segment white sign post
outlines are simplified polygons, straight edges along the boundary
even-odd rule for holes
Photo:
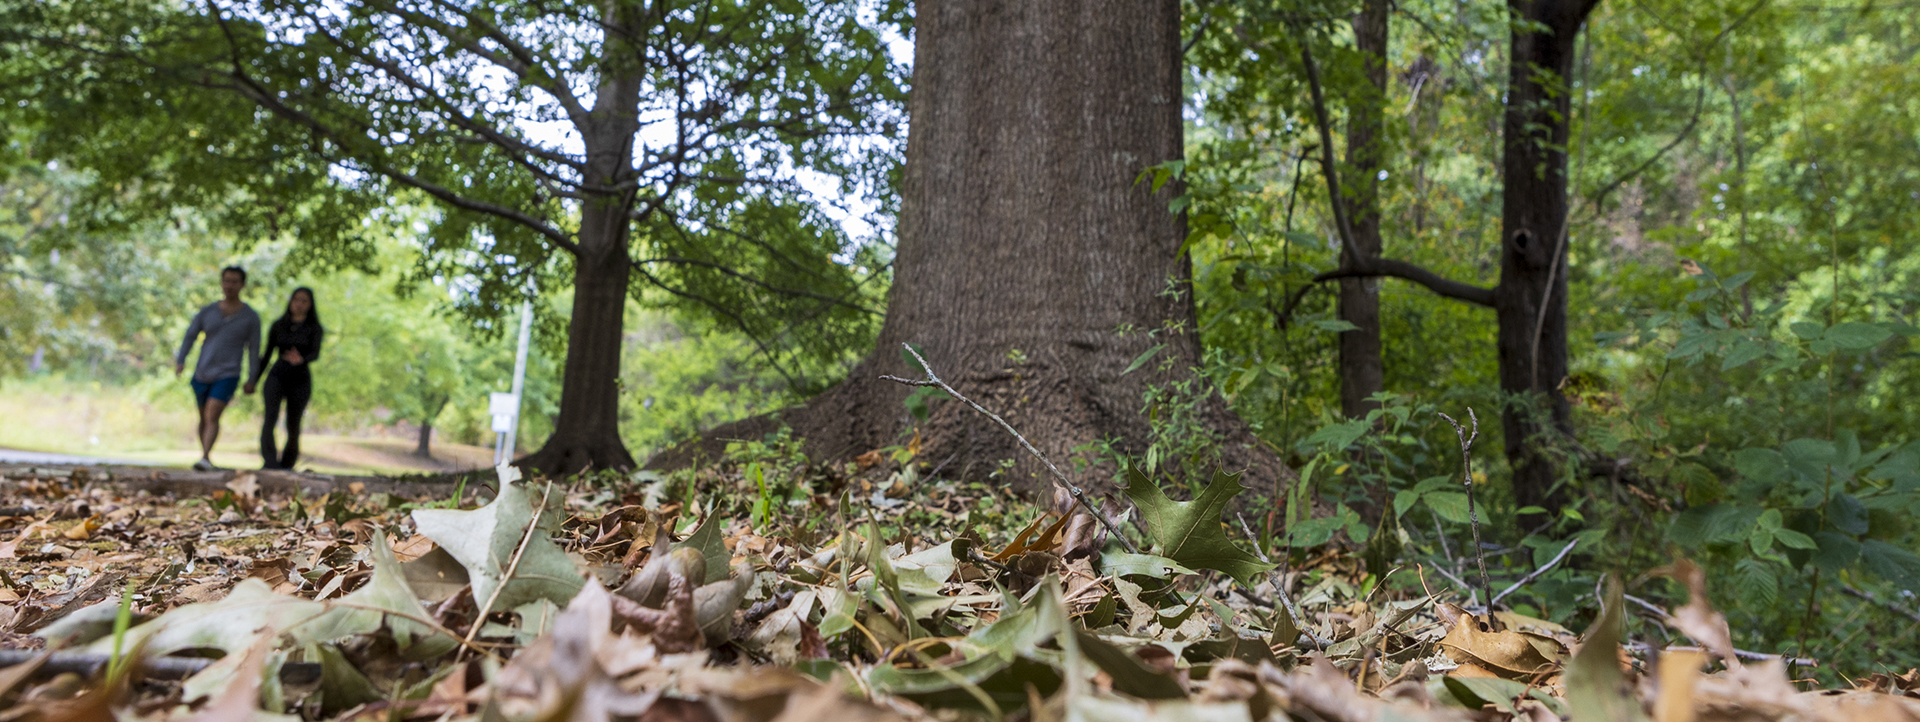
[[[508,454],[504,441],[506,434],[514,428],[518,411],[518,400],[515,394],[502,392],[489,393],[489,413],[491,417],[491,428],[496,434],[496,442],[494,452],[494,465],[499,466],[503,461],[503,456]]]
[[[514,451],[529,348],[532,320],[531,302],[523,301],[521,312],[522,317],[511,393],[505,394],[492,394],[490,398],[490,410],[494,417],[494,428],[501,436],[497,439],[495,466],[499,467],[512,461]],[[508,410],[505,422],[502,421],[501,408]]]

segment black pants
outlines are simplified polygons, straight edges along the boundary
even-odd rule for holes
[[[301,419],[311,396],[311,375],[303,370],[291,372],[276,365],[269,373],[263,385],[264,421],[260,439],[264,468],[291,469],[298,460]],[[275,429],[283,399],[286,403],[286,419],[287,441],[276,458]]]

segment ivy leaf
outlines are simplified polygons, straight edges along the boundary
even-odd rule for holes
[[[1213,480],[1190,502],[1176,502],[1167,497],[1156,485],[1136,468],[1129,468],[1126,494],[1140,510],[1158,554],[1190,567],[1213,569],[1224,572],[1244,583],[1250,583],[1254,575],[1274,568],[1233,543],[1226,535],[1221,520],[1223,511],[1230,500],[1245,489],[1239,482],[1239,476],[1217,472]]]

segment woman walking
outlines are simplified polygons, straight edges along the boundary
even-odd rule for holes
[[[265,419],[261,435],[261,450],[265,469],[292,469],[298,459],[301,418],[311,396],[312,386],[309,364],[319,356],[323,334],[311,290],[302,286],[292,292],[284,314],[270,326],[263,355],[271,357],[277,350],[280,354],[268,373],[263,388],[264,413]],[[276,456],[274,428],[279,419],[282,400],[286,402],[286,443]]]

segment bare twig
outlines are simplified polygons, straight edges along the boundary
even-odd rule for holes
[[[1819,663],[1812,658],[1795,657],[1736,649],[1733,654],[1739,658],[1754,661],[1780,660],[1789,666],[1819,667]],[[1647,643],[1627,641],[1621,645],[1630,651],[1647,652],[1654,651],[1656,647]],[[1677,651],[1704,652],[1703,648],[1691,646],[1674,645],[1657,648],[1661,651]]]
[[[1468,411],[1472,426],[1471,435],[1453,418],[1442,412],[1435,412],[1454,428],[1462,449],[1463,459],[1463,478],[1469,509],[1469,517],[1474,543],[1474,554],[1479,567],[1482,596],[1489,600],[1489,612],[1491,608],[1492,592],[1485,565],[1484,554],[1478,529],[1478,519],[1473,490],[1473,479],[1471,469],[1471,447],[1478,434],[1477,414],[1469,406]]]
[[[928,378],[923,380],[911,380],[883,374],[880,379],[917,387],[933,386],[966,403],[976,411],[992,419],[1018,440],[1022,446],[1043,463],[1052,473],[1059,484],[1066,489],[1083,509],[1106,528],[1112,538],[1116,539],[1131,553],[1137,553],[1138,549],[1108,518],[1089,502],[1083,490],[1073,483],[1049,460],[1005,420],[960,393],[938,377],[931,367],[911,345],[903,343],[904,347],[920,365]]]
[[[11,667],[43,659],[35,669],[28,673],[30,678],[69,673],[90,677],[104,670],[112,660],[109,655],[67,651],[49,652],[34,650],[0,650],[0,667]],[[220,660],[210,658],[161,656],[140,659],[140,673],[146,678],[174,680],[191,677]],[[321,664],[314,662],[289,662],[282,662],[279,672],[279,679],[285,682],[314,682],[321,677]]]
[[[1291,618],[1296,628],[1314,642],[1322,652],[1332,642],[1314,634],[1305,622],[1305,618],[1285,588],[1283,581],[1285,574],[1284,567],[1279,567],[1268,576],[1270,584],[1276,592],[1277,598]],[[1253,534],[1243,515],[1236,514],[1236,518],[1239,522],[1245,534],[1251,539],[1258,539]],[[1273,563],[1257,542],[1254,547],[1254,553],[1264,563]],[[1249,592],[1244,592],[1251,599],[1255,597]]]
[[[1554,557],[1544,565],[1525,576],[1506,589],[1491,598],[1488,603],[1489,610],[1498,605],[1500,601],[1523,586],[1533,581],[1559,564],[1574,548],[1579,543],[1580,539],[1576,538],[1571,541]]]
[[[544,490],[540,507],[536,509],[520,542],[511,558],[505,573],[490,594],[485,604],[480,607],[473,624],[463,641],[464,645],[471,646],[478,632],[484,625],[487,616],[506,585],[510,583],[528,545],[533,537],[538,531],[540,518],[546,507],[552,486],[550,479]]]
[[[1871,592],[1859,589],[1850,584],[1843,583],[1842,588],[1846,593],[1882,607],[1888,610],[1910,619],[1920,624],[1920,612],[1898,606],[1889,601],[1880,599]]]
[[[1363,648],[1369,648],[1383,639],[1397,627],[1419,612],[1430,608],[1434,597],[1427,597],[1418,603],[1405,605],[1394,609],[1390,615],[1382,618],[1372,627],[1358,637],[1358,645]]]
[[[1668,614],[1666,610],[1646,600],[1630,595],[1623,594],[1623,599],[1636,604],[1656,615],[1664,619]]]
[[[1437,514],[1433,516],[1436,527],[1436,533],[1444,555],[1449,564],[1456,570],[1459,568],[1459,562],[1450,547],[1450,543],[1444,530],[1443,522]]]
[[[1477,590],[1472,589],[1472,586],[1455,574],[1448,571],[1443,567],[1435,564],[1431,568],[1445,578],[1455,584],[1455,585],[1468,591],[1468,598],[1467,603],[1463,607],[1469,608],[1477,606]]]

